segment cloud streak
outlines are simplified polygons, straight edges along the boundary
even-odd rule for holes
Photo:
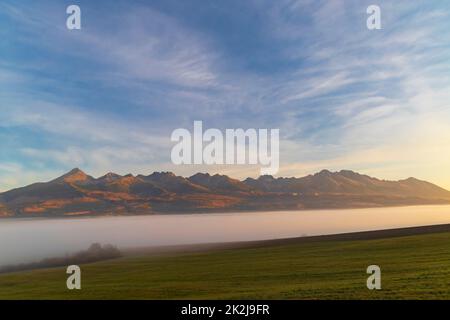
[[[64,7],[54,1],[44,1],[39,7],[31,2],[19,5],[8,0],[0,4],[4,23],[15,23],[18,30],[3,29],[6,46],[1,52],[0,77],[0,135],[9,147],[0,154],[0,162],[53,174],[78,165],[96,173],[103,171],[137,172],[168,169],[188,174],[200,170],[222,170],[239,176],[255,175],[251,168],[173,167],[170,163],[170,133],[174,128],[191,127],[194,120],[203,120],[207,127],[228,128],[279,128],[282,139],[281,174],[298,175],[324,167],[354,169],[395,179],[416,175],[450,188],[450,168],[441,161],[450,155],[449,138],[450,64],[449,10],[440,2],[413,3],[381,1],[383,29],[372,32],[365,27],[367,1],[309,1],[305,0],[230,2],[226,8],[220,4],[210,7],[193,0],[185,5],[185,11],[174,10],[170,3],[156,1],[152,4],[131,4],[120,1],[104,14],[103,2],[81,4],[84,19],[82,32],[69,32],[64,28]],[[0,185],[14,186],[10,171],[0,169]],[[242,12],[255,14],[244,20]],[[24,182],[19,176],[16,184]]]

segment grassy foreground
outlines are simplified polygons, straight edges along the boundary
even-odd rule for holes
[[[82,266],[82,290],[67,291],[65,269],[60,268],[0,275],[0,299],[278,299],[450,299],[450,232],[439,233],[375,240],[325,241],[253,248],[230,249],[210,252],[130,257]],[[372,264],[380,265],[382,272],[382,291],[371,291],[366,288],[366,267]]]

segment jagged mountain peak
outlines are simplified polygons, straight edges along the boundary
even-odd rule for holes
[[[74,168],[67,173],[54,180],[56,182],[64,182],[71,183],[80,182],[84,182],[92,180],[95,180],[90,176],[88,175],[78,168]]]
[[[331,172],[330,170],[324,169],[319,172],[313,175],[316,176],[331,176],[335,174],[339,174],[335,172],[336,173]]]
[[[189,181],[195,184],[200,185],[214,191],[227,192],[242,192],[249,191],[250,188],[242,182],[236,179],[231,178],[226,175],[222,175],[218,174],[211,175],[208,173],[198,173],[188,178]]]
[[[271,175],[262,175],[258,177],[258,180],[265,181],[277,180]]]
[[[148,175],[148,177],[157,178],[174,177],[178,177],[172,172],[167,171],[164,171],[160,172],[153,172],[152,174]]]
[[[197,173],[193,175],[190,177],[189,178],[189,179],[194,178],[203,178],[208,177],[208,178],[212,176],[208,173],[204,173],[198,172],[200,173]]]
[[[110,172],[106,174],[105,175],[98,178],[97,181],[102,182],[111,182],[120,179],[122,176],[118,174],[111,172]]]
[[[112,172],[108,172],[108,173],[103,176],[103,177],[114,178],[121,177],[120,175]]]
[[[197,185],[191,182],[186,177],[178,176],[171,172],[156,172],[144,177],[139,177],[145,181],[150,182],[170,192],[180,193],[202,193],[210,191],[199,185]]]

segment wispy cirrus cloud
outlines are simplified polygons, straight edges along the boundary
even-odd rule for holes
[[[193,120],[202,119],[207,126],[222,128],[279,128],[282,137],[281,174],[298,175],[323,167],[356,169],[391,178],[416,175],[450,187],[450,171],[441,161],[436,150],[447,158],[448,121],[450,38],[447,34],[450,9],[438,1],[415,3],[381,1],[383,30],[369,31],[365,25],[369,1],[313,1],[305,0],[230,2],[225,6],[219,3],[212,5],[192,0],[182,5],[156,1],[151,4],[118,2],[104,12],[105,2],[81,2],[84,20],[82,32],[69,32],[65,27],[65,5],[52,1],[44,1],[38,6],[31,2],[20,4],[5,0],[0,7],[9,27],[14,23],[16,30],[3,29],[6,41],[1,54],[0,77],[4,90],[0,90],[0,134],[9,147],[0,154],[1,162],[18,164],[24,168],[45,168],[52,173],[77,165],[88,168],[93,174],[113,170],[124,172],[137,170],[172,169],[185,173],[201,170],[220,170],[206,167],[173,168],[168,162],[171,130],[192,125]],[[240,177],[252,172],[242,168],[219,168]]]

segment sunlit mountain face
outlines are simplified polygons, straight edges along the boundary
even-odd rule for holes
[[[262,176],[257,179],[248,178],[242,182],[224,175],[214,175],[198,173],[188,178],[178,176],[170,172],[156,172],[149,175],[134,176],[130,174],[123,176],[113,173],[109,173],[96,179],[86,174],[79,169],[74,169],[66,174],[49,182],[34,184],[0,194],[0,217],[40,217],[119,215],[165,213],[288,210],[329,208],[350,208],[426,204],[450,204],[450,192],[430,183],[412,178],[399,181],[386,181],[349,171],[332,172],[324,170],[316,174],[300,178],[275,178],[271,176]]]

